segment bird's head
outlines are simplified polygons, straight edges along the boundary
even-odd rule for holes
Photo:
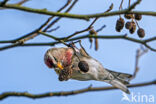
[[[44,57],[44,61],[46,65],[50,68],[53,68],[63,70],[65,66],[67,66],[71,64],[73,54],[73,50],[70,48],[52,48],[50,49],[46,52],[46,53]]]

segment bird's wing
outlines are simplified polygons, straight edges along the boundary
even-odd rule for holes
[[[81,46],[80,51],[80,52],[83,56],[90,57],[90,56],[86,51],[80,42],[80,48]]]
[[[81,55],[86,57],[90,57],[88,53],[86,52],[84,48],[80,48],[80,53]]]

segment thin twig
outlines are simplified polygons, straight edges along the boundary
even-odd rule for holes
[[[152,37],[143,41],[147,42],[145,43],[155,41],[156,40],[156,36],[154,37]]]
[[[119,5],[119,10],[122,10],[123,9],[122,6],[124,0],[121,0],[120,7]]]
[[[41,34],[47,37],[49,37],[53,39],[58,41],[58,42],[62,43],[68,47],[68,45],[69,44],[65,43],[65,41],[58,38],[54,36],[47,34],[43,32],[38,32]]]
[[[49,17],[46,22],[41,25],[40,27],[29,33],[14,40],[12,40],[14,41],[12,42],[17,44],[13,46],[18,46],[18,44],[24,43],[26,41],[32,39],[38,35],[38,32],[42,31],[43,28],[47,25],[48,25],[48,23],[55,17],[53,16],[51,17]],[[66,4],[61,8],[57,11],[59,12],[64,9],[68,4],[69,6],[69,4],[71,0],[68,0]],[[43,31],[45,31],[44,29]]]
[[[57,11],[58,12],[60,12],[64,9],[70,4],[72,0],[67,0],[66,4]]]
[[[48,25],[43,31],[43,32],[47,32],[50,27],[51,27],[61,19],[61,17],[59,17],[57,18]],[[71,5],[65,12],[66,13],[68,13],[74,6],[78,1],[79,0],[75,0]],[[67,4],[68,4],[72,1],[68,0]],[[66,4],[65,6],[67,6]],[[60,12],[60,11],[59,10],[59,12]]]
[[[95,87],[89,86],[89,87],[78,90],[70,91],[53,92],[52,92],[40,94],[33,94],[26,92],[5,92],[0,95],[0,100],[2,100],[8,97],[16,96],[17,97],[25,97],[35,99],[43,98],[48,97],[60,96],[64,96],[75,95],[84,93],[88,92],[101,91],[105,91],[117,89],[116,87]],[[150,81],[148,82],[140,83],[128,85],[129,88],[138,87],[142,87],[152,85],[154,84],[155,86],[156,82],[156,81]]]
[[[65,42],[66,41],[71,38],[77,35],[78,34],[85,32],[91,29],[93,25],[99,18],[96,18],[92,21],[94,22],[90,22],[92,23],[86,28],[82,30],[76,32],[72,34],[65,38]],[[112,10],[113,8],[113,2],[109,7],[104,13],[106,13]]]
[[[57,28],[52,28],[52,29],[45,31],[48,32],[52,32],[57,30],[61,27],[59,26],[55,27]]]
[[[135,69],[133,75],[129,80],[130,81],[135,78],[137,74],[139,71],[139,60],[141,57],[142,56],[149,51],[147,50],[149,49],[144,49],[141,45],[141,48],[139,50],[138,48],[136,52],[135,65]]]
[[[23,0],[21,1],[15,4],[20,5],[21,5],[25,3],[26,2],[30,1],[28,0]]]
[[[156,53],[156,49],[153,48],[146,43],[143,45],[152,51],[155,51]]]
[[[127,10],[128,12],[135,8],[138,4],[141,4],[139,3],[143,0],[138,0],[130,6]]]
[[[106,26],[107,25],[103,25],[103,26],[96,30],[96,32],[99,32],[103,30]]]

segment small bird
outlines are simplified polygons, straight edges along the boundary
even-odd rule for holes
[[[118,72],[112,71],[105,68],[104,68],[100,62],[93,58],[87,53],[83,47],[82,46],[79,50],[78,48],[74,46],[75,47],[52,48],[50,49],[45,53],[44,60],[45,63],[49,68],[53,68],[55,71],[59,76],[58,80],[59,79],[61,81],[65,81],[69,79],[73,79],[82,81],[93,80],[102,81],[111,84],[111,85],[120,89],[125,92],[125,93],[130,94],[130,93],[127,87],[126,88],[126,84],[129,84],[129,80],[132,76],[133,75]]]

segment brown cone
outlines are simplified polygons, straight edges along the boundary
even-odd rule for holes
[[[142,19],[142,15],[138,14],[136,14],[134,15],[136,20],[141,20]]]
[[[124,19],[120,17],[117,21],[116,24],[116,31],[119,32],[123,29],[125,21],[124,23]]]
[[[132,21],[132,26],[130,30],[129,31],[132,35],[134,33],[136,29],[136,25],[134,21]]]
[[[124,17],[127,19],[131,19],[133,16],[133,14],[124,14]]]
[[[131,29],[132,27],[132,22],[128,22],[130,21],[126,22],[125,27],[127,29]]]
[[[145,35],[145,33],[144,29],[140,28],[137,30],[138,37],[139,36],[141,38],[143,38]]]

